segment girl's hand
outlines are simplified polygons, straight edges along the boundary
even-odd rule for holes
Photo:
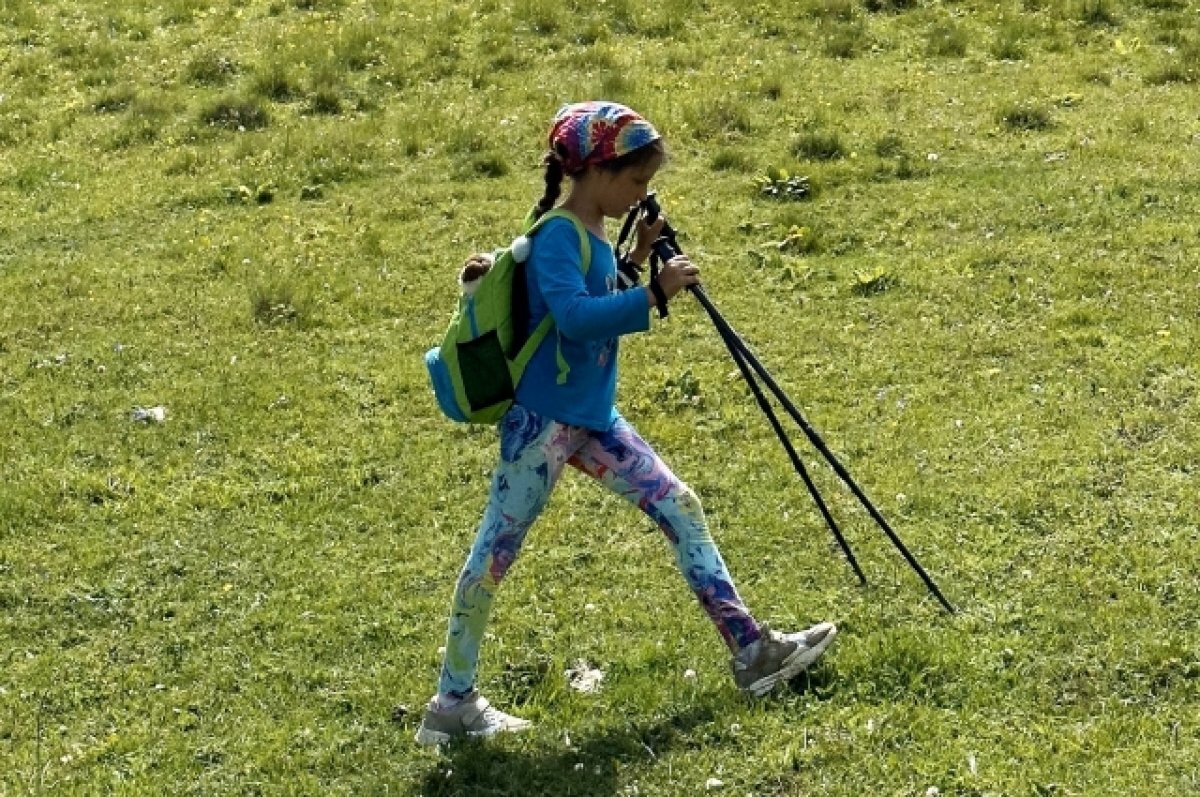
[[[680,255],[673,258],[661,267],[657,281],[668,299],[672,298],[687,286],[698,284],[700,280],[698,267],[694,265],[686,255]],[[652,298],[652,306],[657,304]]]
[[[630,258],[636,264],[644,264],[651,254],[653,244],[660,236],[666,221],[665,215],[660,214],[653,224],[648,224],[644,217],[639,220],[637,226],[637,242],[630,254]]]

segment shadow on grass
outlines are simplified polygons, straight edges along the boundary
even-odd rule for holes
[[[426,797],[465,797],[469,795],[509,795],[527,797],[546,795],[581,797],[606,797],[619,791],[619,764],[642,763],[651,765],[663,753],[686,741],[689,731],[714,719],[720,713],[716,705],[689,705],[671,716],[599,729],[596,735],[573,737],[569,748],[561,738],[551,741],[538,739],[523,749],[505,749],[516,741],[507,739],[498,744],[484,740],[465,740],[445,747],[440,761],[426,773],[420,782],[420,794]]]
[[[620,791],[620,765],[638,764],[653,767],[657,759],[674,748],[696,745],[693,730],[710,724],[730,710],[729,697],[716,694],[666,716],[598,728],[593,734],[573,733],[570,747],[560,737],[552,740],[511,737],[493,740],[465,740],[442,748],[442,758],[419,779],[422,797],[465,797],[469,795],[581,797],[608,797]],[[820,699],[832,692],[831,674],[825,667],[791,680],[786,690],[779,688],[777,694],[812,694]],[[758,700],[745,697],[752,704]]]

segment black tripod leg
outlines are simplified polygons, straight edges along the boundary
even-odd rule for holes
[[[794,467],[804,483],[850,565],[863,585],[868,583],[866,577],[812,479],[752,372],[736,339],[726,336],[724,328],[717,326],[734,360],[755,396],[758,403],[788,455]]]
[[[882,515],[826,445],[823,440],[805,419],[798,409],[746,344],[723,317],[698,284],[690,288],[710,316],[730,351],[738,349],[746,362],[763,381],[838,475],[885,533],[893,544],[939,602],[950,613],[955,613],[954,607],[945,597],[932,579],[907,548]]]

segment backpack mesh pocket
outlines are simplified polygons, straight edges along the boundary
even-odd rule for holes
[[[515,395],[508,364],[497,333],[493,330],[473,340],[458,344],[458,356],[464,391],[473,411],[484,409],[500,402],[511,400]]]

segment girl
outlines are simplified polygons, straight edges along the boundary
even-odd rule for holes
[[[561,208],[573,214],[587,230],[592,254],[590,271],[582,275],[579,234],[569,219],[551,219],[537,235],[526,268],[531,330],[549,312],[559,334],[548,336],[527,366],[511,409],[500,422],[500,454],[482,524],[455,588],[440,680],[415,737],[420,744],[439,744],[460,736],[483,736],[526,729],[531,723],[490,706],[474,687],[480,644],[495,593],[520,550],[527,531],[543,509],[565,465],[572,465],[641,509],[662,529],[676,556],[678,567],[731,652],[736,687],[759,696],[810,666],[834,639],[837,628],[825,622],[799,633],[781,634],[756,621],[742,602],[709,531],[697,496],[676,476],[614,407],[618,337],[649,328],[649,312],[699,280],[697,267],[682,255],[667,262],[652,285],[619,291],[614,253],[606,238],[605,219],[622,217],[646,197],[648,184],[665,160],[665,149],[656,128],[632,110],[616,103],[591,102],[565,106],[557,113],[549,135],[544,194],[531,213],[534,219],[555,207],[565,175],[572,183]],[[666,220],[660,218],[652,225],[641,222],[630,258],[635,266],[645,261]]]

